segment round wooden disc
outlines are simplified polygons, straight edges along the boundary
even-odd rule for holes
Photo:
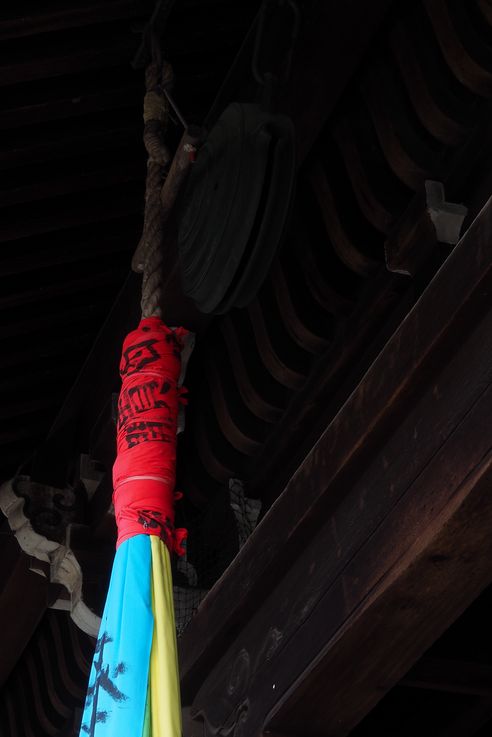
[[[265,276],[283,230],[292,192],[294,176],[294,162],[292,125],[287,118],[264,113],[257,106],[234,103],[227,108],[214,127],[201,148],[185,189],[179,220],[178,244],[184,292],[194,300],[203,312],[222,312],[247,302],[254,296]]]

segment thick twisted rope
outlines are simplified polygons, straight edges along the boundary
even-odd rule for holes
[[[136,267],[134,262],[133,268],[138,271],[143,271],[142,300],[141,305],[143,317],[161,316],[159,307],[160,295],[156,293],[161,271],[163,255],[162,243],[163,237],[163,222],[161,209],[160,196],[165,170],[171,159],[170,153],[162,140],[168,117],[168,102],[159,85],[169,85],[172,80],[172,71],[169,65],[165,64],[161,73],[156,64],[152,62],[146,70],[146,94],[144,100],[144,131],[143,140],[148,154],[143,232],[135,255],[142,254],[141,264]]]
[[[144,141],[148,154],[145,209],[143,233],[132,261],[133,270],[143,274],[141,307],[142,317],[162,317],[162,311],[164,280],[164,261],[168,256],[164,247],[164,228],[172,210],[179,192],[194,160],[197,148],[203,137],[203,131],[195,126],[189,126],[186,130],[175,154],[167,177],[165,173],[171,157],[163,141],[163,135],[168,117],[168,99],[163,90],[168,89],[172,82],[172,70],[168,64],[164,64],[160,74],[157,64],[153,63],[148,68],[146,74],[146,93],[144,101]]]

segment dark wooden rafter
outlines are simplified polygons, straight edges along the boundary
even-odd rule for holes
[[[3,432],[0,456],[4,476],[12,474],[22,457],[27,458],[44,435],[42,412],[34,410],[40,356],[43,362],[43,375],[50,372],[55,362],[66,368],[46,383],[47,397],[52,397],[53,386],[66,389],[78,371],[89,346],[129,268],[129,252],[138,242],[144,198],[145,154],[142,142],[143,71],[132,69],[131,61],[140,43],[142,31],[155,3],[150,1],[112,0],[102,3],[76,0],[68,7],[58,0],[49,0],[40,8],[32,2],[0,11],[0,80],[4,103],[0,112],[2,185],[0,189],[1,229],[1,325],[0,400],[7,402],[13,372],[21,376],[26,401]],[[232,7],[221,0],[204,3],[184,0],[166,22],[163,41],[179,80],[176,95],[190,99],[184,106],[186,114],[199,121],[255,10],[244,1]],[[117,376],[118,347],[108,360],[112,373],[100,394],[102,406],[92,407],[82,443],[87,449],[89,427],[108,400]],[[212,43],[215,53],[197,67],[197,60]],[[51,408],[44,416],[45,433],[52,419]],[[31,422],[22,423],[28,406],[32,407]],[[178,282],[175,272],[172,298],[176,295]],[[125,325],[125,330],[134,323],[136,311]],[[71,344],[67,337],[71,331],[74,335]]]
[[[194,717],[201,712],[208,731],[226,735],[240,721],[244,730],[268,729],[270,735],[314,733],[326,718],[320,680],[334,690],[350,685],[347,700],[361,705],[357,715],[344,706],[344,695],[332,716],[347,727],[395,681],[401,669],[438,630],[434,614],[449,622],[480,588],[487,573],[480,565],[463,588],[462,599],[451,602],[446,588],[411,650],[406,650],[395,631],[395,658],[402,646],[401,664],[393,666],[378,633],[380,618],[413,627],[431,604],[418,598],[422,587],[440,572],[443,586],[454,576],[466,578],[467,559],[477,554],[460,535],[460,516],[483,502],[483,524],[491,517],[476,480],[483,470],[477,454],[464,457],[459,444],[482,418],[473,404],[480,390],[478,347],[487,337],[479,284],[462,294],[469,269],[456,284],[456,304],[449,300],[431,317],[445,326],[432,337],[420,303],[410,317],[414,329],[393,342],[391,372],[378,357],[379,377],[374,369],[344,405],[355,384],[421,289],[384,272],[384,241],[386,232],[417,271],[437,245],[421,200],[409,200],[436,163],[425,137],[408,122],[400,128],[387,121],[403,109],[393,105],[394,76],[381,77],[383,93],[373,84],[381,62],[370,68],[361,85],[353,75],[393,3],[380,1],[368,7],[353,0],[340,11],[340,25],[328,23],[331,9],[314,2],[298,43],[292,86],[284,102],[296,118],[300,163],[313,151],[302,185],[309,179],[325,229],[317,245],[305,242],[280,256],[262,293],[245,314],[215,324],[222,337],[204,359],[203,383],[195,388],[189,432],[193,473],[188,490],[199,508],[211,502],[203,478],[221,485],[240,472],[268,506],[287,483],[286,491],[258,531],[260,552],[242,554],[206,602],[183,643],[185,693],[189,694]],[[139,88],[133,81],[130,105],[116,86],[83,95],[79,103],[59,94],[55,83],[51,103],[18,105],[37,72],[19,61],[25,81],[0,119],[0,128],[68,120],[59,137],[15,137],[0,153],[0,167],[19,176],[35,161],[39,173],[54,159],[66,173],[0,192],[6,216],[0,237],[9,253],[5,266],[14,275],[26,272],[17,248],[40,236],[47,247],[32,257],[34,270],[78,261],[69,252],[50,245],[48,239],[90,222],[125,238],[127,212],[136,221],[142,209],[138,155],[134,166],[117,163],[135,143],[140,123]],[[137,317],[135,287],[119,300],[120,317],[108,329],[119,337],[103,349],[99,343],[61,413],[36,468],[43,476],[54,458],[86,445],[99,410],[109,402],[120,338]],[[468,124],[442,107],[413,39],[401,51],[397,33],[391,49],[419,122],[442,146],[442,172],[460,186],[460,174],[471,169],[484,138],[481,126],[470,144]],[[61,286],[29,284],[20,294],[3,293],[1,306],[11,314],[23,310],[16,326],[21,334],[29,334],[25,311],[74,294],[91,301],[91,265],[99,301],[124,275],[92,262],[98,243],[79,256],[88,266]],[[120,39],[110,43],[107,58],[96,47],[80,54],[77,48],[45,59],[42,74],[56,73],[56,58],[79,78],[120,73]],[[169,261],[168,318],[186,322],[197,317],[192,305],[182,299],[175,257]],[[28,36],[96,22],[88,13],[77,21],[77,9],[53,15],[53,27],[4,27],[5,34]],[[226,55],[192,76],[198,58],[183,53],[188,95],[199,108],[201,79],[220,72]],[[450,345],[453,329],[477,359],[464,398],[453,393],[463,356]],[[344,671],[347,653],[371,652],[385,676],[374,694],[370,664],[355,678]],[[21,424],[0,439],[16,441],[11,455],[6,444],[0,457],[20,458],[24,432],[44,434],[38,406],[30,400],[24,406],[40,422],[27,431]],[[417,496],[430,525],[419,549],[410,545],[417,527],[402,523],[403,509],[410,509]],[[464,56],[466,85],[477,95],[489,94],[489,75]],[[455,538],[464,559],[458,562],[434,529],[458,519]],[[415,397],[423,416],[433,408],[438,419],[427,435],[407,418]],[[100,150],[106,157],[100,168],[89,168],[81,178],[72,169],[75,153],[81,159]],[[18,343],[6,354],[2,370],[27,362],[28,353]],[[421,257],[414,252],[421,231],[406,232],[416,210],[426,238]],[[355,105],[336,107],[349,79],[354,78]],[[133,3],[107,2],[107,21],[112,21],[110,6],[123,17],[131,17]],[[454,29],[440,19],[434,23],[436,36],[445,29],[450,50],[457,49]],[[414,449],[414,460],[407,470],[395,460],[403,447]],[[69,352],[85,350],[93,335],[91,323]],[[51,317],[48,308],[33,319],[33,330],[48,329]],[[25,204],[38,203],[34,224],[19,216]],[[120,251],[114,243],[101,242],[101,249],[127,259],[127,246]],[[410,346],[426,355],[422,365],[406,361]],[[190,717],[186,737],[203,734],[203,725]],[[93,316],[89,305],[86,313],[66,309],[67,322]],[[451,398],[449,415],[444,416],[440,380]],[[351,228],[352,213],[368,227],[362,236]],[[210,41],[200,27],[196,35],[199,55]],[[334,171],[324,149],[331,146],[341,164]],[[427,2],[429,13],[447,14],[445,4]],[[381,562],[377,546],[382,540],[389,548],[388,561]],[[100,377],[94,367],[109,359],[112,369]],[[42,354],[49,359],[61,348],[52,341]],[[404,546],[409,541],[409,559],[392,559]],[[477,709],[474,723],[488,713],[484,699]],[[305,454],[328,424],[327,430],[306,461]],[[361,18],[359,38],[352,33],[355,13]],[[321,269],[318,255],[323,249],[331,253]],[[358,422],[368,425],[356,439],[353,429]],[[273,527],[287,520],[287,537]],[[305,597],[305,581],[312,582],[313,597]],[[367,648],[363,628],[375,634]],[[429,376],[436,378],[437,396],[431,392]],[[334,126],[325,124],[334,110],[338,114]],[[378,174],[385,166],[388,176],[381,186]],[[344,278],[333,276],[338,258]],[[457,475],[449,476],[441,451]],[[437,511],[431,485],[440,490]],[[465,504],[457,511],[451,508],[457,497]],[[89,215],[84,190],[92,192]],[[481,542],[482,529],[477,524],[475,545]],[[456,157],[443,149],[459,145]],[[469,480],[459,476],[468,462]],[[416,569],[415,594],[408,595]],[[177,34],[173,52],[181,58]],[[475,307],[483,323],[471,320]],[[12,90],[7,69],[5,93]],[[397,475],[393,490],[385,481]],[[479,394],[487,410],[488,394]],[[369,571],[364,555],[375,563]],[[292,579],[283,575],[292,564]],[[3,337],[13,337],[14,324]],[[377,149],[374,162],[366,154]],[[76,731],[75,720],[65,731]]]
[[[303,162],[335,107],[348,82],[356,71],[371,42],[392,5],[392,0],[379,0],[368,5],[357,0],[351,0],[340,7],[335,24],[333,21],[333,9],[328,3],[317,3],[308,18],[295,50],[292,79],[285,104],[296,123],[298,158],[299,163]],[[357,15],[357,25],[352,22]],[[332,73],[336,67],[337,73]]]
[[[408,33],[402,21],[395,23],[389,35],[389,42],[404,84],[416,113],[426,130],[437,140],[448,145],[454,145],[460,142],[465,134],[465,126],[440,108],[437,100],[433,97],[427,76],[415,48],[415,42]]]
[[[370,8],[358,0],[351,0],[337,10],[335,23],[333,8],[323,3],[314,3],[303,8],[301,28],[293,49],[292,74],[279,99],[279,107],[293,118],[296,130],[297,154],[299,166],[302,164],[336,106],[342,94],[357,70],[372,41],[387,16],[393,0],[380,0],[372,3]],[[234,99],[241,85],[251,95],[251,83],[246,81],[251,74],[251,62],[258,25],[258,16],[244,41],[240,51],[214,102],[207,118],[207,125],[212,125],[224,107]],[[353,21],[355,16],[359,19],[355,29]],[[331,73],[336,66],[337,74]]]
[[[192,701],[192,714],[205,720],[206,729],[221,734],[234,720],[242,720],[243,734],[258,734],[265,728],[282,733],[345,735],[492,579],[489,561],[492,508],[488,491],[492,470],[492,441],[488,420],[492,404],[490,364],[487,360],[492,315],[487,295],[492,281],[492,205],[490,201],[295,474],[284,491],[227,572],[206,599],[182,641],[181,658],[184,691]]]
[[[41,12],[37,8],[25,13],[20,17],[17,13],[10,15],[4,9],[0,17],[0,40],[19,38],[76,27],[98,23],[145,16],[150,10],[153,4],[151,0],[111,0],[105,3],[83,3],[73,2],[68,8],[63,4],[52,2],[45,3]]]
[[[106,222],[110,220],[116,220],[124,215],[138,212],[141,208],[139,197],[142,188],[140,183],[130,182],[116,190],[115,188],[96,190],[85,196],[84,201],[78,198],[74,200],[61,196],[46,203],[41,201],[36,202],[31,209],[31,218],[28,222],[22,218],[23,209],[21,204],[9,211],[9,220],[3,223],[0,229],[0,242],[12,241],[30,237],[37,233],[41,234],[58,231],[64,228],[70,228],[92,222]]]
[[[66,612],[47,611],[25,650],[24,656],[15,668],[4,687],[0,704],[0,728],[4,734],[16,734],[22,721],[25,735],[52,734],[65,734],[70,737],[78,733],[80,725],[80,709],[78,705],[85,694],[87,679],[91,663],[93,643],[89,637],[76,628]],[[59,673],[54,672],[53,661],[58,663]],[[19,699],[19,687],[23,696]]]
[[[257,300],[249,306],[249,314],[216,320],[217,327],[227,334],[226,348],[233,376],[218,357],[223,349],[212,340],[203,351],[205,363],[214,362],[222,384],[230,384],[229,401],[235,405],[235,421],[229,423],[203,400],[202,407],[210,419],[198,418],[198,411],[193,415],[209,435],[198,460],[194,441],[184,451],[193,459],[184,486],[205,487],[213,477],[217,487],[227,482],[226,474],[216,470],[236,468],[254,493],[270,504],[297,463],[305,443],[311,441],[320,417],[335,413],[357,377],[357,367],[383,346],[388,324],[402,318],[447,253],[436,230],[424,192],[426,176],[445,185],[446,199],[458,207],[474,198],[473,216],[490,191],[483,183],[480,200],[475,194],[475,174],[481,170],[484,151],[490,151],[490,101],[459,82],[439,50],[450,24],[431,24],[423,2],[410,5],[392,5],[363,30],[371,36],[372,45],[357,72],[342,64],[336,81],[324,79],[331,67],[314,68],[294,62],[293,75],[281,104],[292,113],[299,140],[306,144],[293,218],[283,250]],[[308,116],[302,108],[289,108],[289,94],[295,94],[295,75],[309,75],[325,87],[322,95],[314,96]],[[257,436],[263,446],[237,455],[238,443],[228,443],[229,432],[246,434],[252,412],[265,421]],[[317,23],[325,30],[320,17],[330,9],[315,4],[306,9],[295,58],[304,58],[302,50]],[[453,17],[453,27],[465,44],[470,25],[480,22],[469,5],[460,12],[467,16],[460,25]],[[485,17],[479,57],[484,79],[492,70]],[[248,37],[235,68],[235,75],[248,78],[252,39]],[[232,72],[210,115],[211,122],[232,95],[236,79]],[[403,71],[417,67],[427,82],[424,94],[409,72],[403,82]],[[396,39],[403,28],[408,36],[403,56],[396,53]],[[194,391],[210,397],[210,388],[200,376]],[[321,128],[317,139],[309,138],[312,121]],[[343,9],[329,33],[346,21]],[[345,80],[344,94],[337,97],[339,76]],[[388,269],[405,276],[387,277],[384,261]],[[325,121],[321,107],[332,106]],[[203,467],[216,469],[212,475],[203,472]],[[374,80],[381,80],[383,95]]]
[[[15,186],[11,186],[6,190],[0,190],[0,207],[8,207],[20,204],[29,203],[69,194],[81,194],[89,191],[101,189],[108,189],[133,182],[143,182],[145,172],[140,156],[132,161],[128,156],[128,160],[116,160],[112,165],[107,161],[97,163],[93,161],[87,162],[87,167],[83,173],[57,175],[56,170],[53,176],[37,182],[33,176],[30,182],[23,182]]]
[[[130,78],[125,68],[112,73],[113,83],[102,90],[93,89],[95,85],[94,80],[89,78],[87,85],[74,79],[72,94],[68,95],[65,89],[61,89],[57,96],[50,100],[50,90],[45,87],[43,95],[25,90],[22,101],[5,99],[0,116],[0,129],[5,130],[14,126],[38,124],[98,113],[109,110],[115,111],[115,117],[120,117],[120,111],[127,109],[130,95],[140,92],[140,79],[134,75]],[[63,80],[63,88],[67,81]]]
[[[344,323],[344,328],[320,356],[312,368],[309,380],[295,396],[282,416],[283,432],[279,435],[270,435],[255,458],[248,479],[251,494],[260,494],[268,506],[282,486],[294,472],[310,444],[319,436],[324,418],[332,416],[336,407],[353,384],[354,375],[347,376],[347,366],[371,349],[376,350],[374,344],[374,324],[389,318],[390,312],[401,297],[402,287],[399,277],[388,280],[386,274],[381,273],[372,288]],[[393,314],[393,321],[408,308],[408,300],[403,298],[398,313]],[[380,347],[384,337],[383,333],[377,342]]]
[[[127,271],[122,269],[116,270],[109,270],[95,275],[76,278],[69,280],[65,283],[55,285],[50,284],[45,287],[42,284],[36,288],[28,289],[23,292],[3,296],[0,300],[0,308],[14,308],[26,304],[38,304],[45,299],[50,301],[54,297],[62,297],[66,295],[71,295],[78,292],[83,293],[90,293],[91,290],[99,287],[107,288],[111,285],[119,284]]]
[[[56,239],[51,232],[46,239],[41,236],[36,239],[39,246],[35,251],[30,250],[32,242],[24,242],[16,248],[14,253],[2,260],[2,275],[8,277],[16,276],[34,271],[40,271],[56,267],[106,258],[112,254],[114,258],[119,253],[128,253],[133,250],[140,223],[140,217],[126,214],[116,221],[118,228],[126,229],[128,234],[125,239],[118,233],[114,233],[115,222],[110,220],[107,224],[107,230],[101,222],[94,226],[98,233],[105,233],[103,243],[97,242],[96,235],[89,227],[83,234],[66,231],[61,232],[65,241],[65,247],[62,251],[59,245],[60,233]]]
[[[489,726],[492,719],[492,706],[490,696],[481,698],[470,708],[464,710],[463,714],[459,717],[451,724],[439,731],[437,737],[473,737],[478,734],[482,735],[481,728]]]
[[[37,560],[33,567],[41,569],[41,573],[31,570],[32,561],[22,550],[13,536],[3,523],[4,534],[0,534],[0,547],[2,554],[2,561],[9,564],[8,577],[2,581],[2,594],[0,600],[0,621],[3,633],[9,633],[2,636],[2,656],[0,666],[0,686],[4,685],[14,666],[42,618],[48,605],[54,601],[58,592],[58,587],[53,587],[49,582],[47,567]],[[8,567],[4,565],[3,572]]]
[[[71,44],[64,38],[65,44],[58,51],[55,44],[43,46],[43,51],[38,58],[32,59],[33,53],[26,54],[27,61],[20,59],[15,63],[3,63],[0,56],[0,87],[23,83],[54,76],[79,73],[87,70],[116,68],[126,63],[135,46],[135,37],[129,32],[126,36],[117,36],[113,39],[103,35],[99,42],[89,49],[84,41],[83,36],[77,39]]]
[[[467,694],[492,697],[492,667],[488,664],[452,659],[424,656],[404,677],[398,684],[402,687],[442,691],[448,693]]]
[[[97,121],[95,126],[93,120],[83,119],[81,123],[64,130],[59,136],[53,136],[53,131],[45,141],[40,130],[39,136],[24,136],[21,141],[9,141],[7,146],[0,151],[0,168],[9,170],[13,167],[25,166],[29,164],[44,164],[49,160],[57,161],[62,160],[69,160],[73,157],[95,152],[108,151],[112,152],[116,149],[124,149],[137,141],[137,134],[135,125],[127,122],[106,126],[101,126],[101,120]]]
[[[76,4],[67,9],[55,1],[40,12],[35,7],[21,19],[16,14],[0,16],[0,30],[5,42],[1,55],[5,63],[5,106],[0,116],[0,126],[5,130],[0,153],[0,166],[5,172],[0,202],[4,215],[0,238],[4,255],[5,288],[0,306],[13,320],[5,339],[11,348],[0,363],[2,376],[29,358],[17,334],[17,329],[29,340],[29,310],[38,309],[37,329],[47,331],[52,317],[61,330],[78,314],[74,300],[79,296],[87,304],[86,317],[91,320],[68,353],[82,357],[101,312],[94,308],[106,293],[111,298],[124,277],[131,239],[135,247],[143,205],[144,151],[141,141],[142,74],[130,68],[131,49],[136,50],[143,25],[139,19],[148,17],[149,5],[118,0],[98,9],[95,4]],[[195,55],[210,38],[198,23],[190,26],[190,18],[217,18],[217,34],[234,19],[224,3],[212,1],[207,10],[191,0],[170,18],[169,28],[159,29],[172,37],[168,49],[175,60],[181,89],[196,90],[196,76],[201,90],[193,98],[194,111],[204,106],[203,97],[216,83],[214,75],[224,63],[223,54],[232,54],[254,10],[241,3],[224,45],[219,42],[213,60],[218,69],[203,64],[197,77],[193,70]],[[92,406],[91,417],[94,421],[111,392],[117,364],[117,349],[110,359],[111,375],[100,394],[102,406]],[[63,349],[58,351],[55,340],[39,340],[45,360],[61,360]],[[172,263],[173,285],[169,289],[170,301],[180,300],[176,262]],[[196,49],[188,50],[175,40],[184,34],[197,40]],[[57,300],[67,301],[63,316],[58,319],[52,309]],[[15,432],[25,435],[27,449],[29,431],[19,427]],[[84,448],[88,442],[89,422],[84,428]],[[190,305],[184,307],[184,321],[193,310]],[[78,232],[87,234],[87,248]],[[137,319],[131,314],[125,330]],[[21,288],[15,289],[15,280],[21,280]],[[41,433],[41,426],[36,428],[36,440]],[[62,269],[69,269],[60,281]],[[33,243],[43,244],[41,252]],[[16,445],[15,463],[20,452]]]

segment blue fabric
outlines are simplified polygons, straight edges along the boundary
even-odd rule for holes
[[[144,725],[149,668],[153,631],[153,619],[151,597],[151,545],[148,535],[138,535],[127,540],[121,544],[116,553],[105,607],[89,680],[89,685],[79,737],[141,737]]]

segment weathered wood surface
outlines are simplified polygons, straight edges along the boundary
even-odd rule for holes
[[[106,3],[81,4],[75,3],[61,9],[59,7],[43,8],[41,13],[33,11],[24,13],[19,17],[4,11],[0,17],[0,40],[24,37],[76,27],[109,21],[116,22],[121,19],[141,16],[145,16],[151,6],[151,0],[111,0]]]
[[[352,375],[347,376],[347,366],[352,371],[354,366],[367,351],[374,350],[375,332],[374,326],[387,320],[402,317],[408,310],[408,299],[414,301],[413,288],[402,298],[402,277],[396,274],[389,279],[387,273],[380,273],[366,293],[366,296],[346,320],[335,341],[318,357],[308,380],[292,399],[281,420],[282,432],[270,435],[255,458],[247,481],[252,495],[261,497],[265,506],[269,506],[275,499],[282,484],[286,483],[326,426],[328,417],[333,417],[335,407],[340,407],[357,381]]]
[[[0,687],[4,684],[36,628],[50,602],[54,600],[54,590],[47,577],[30,570],[31,561],[27,555],[23,553],[13,535],[7,531],[5,526],[5,534],[0,532],[0,550],[2,558],[2,576],[0,580],[0,653]],[[43,564],[36,560],[33,566],[41,568]]]
[[[468,457],[459,457],[459,446],[468,450],[467,443],[473,430],[485,433],[492,406],[490,391],[485,416],[476,411],[462,426],[454,441],[443,448],[439,463],[432,464],[421,483],[426,485],[426,495],[418,484],[408,490],[398,509],[385,520],[371,542],[363,546],[317,607],[307,628],[315,642],[303,652],[302,661],[305,668],[298,682],[291,686],[269,721],[276,725],[292,726],[295,734],[305,724],[305,734],[347,735],[422,654],[464,610],[492,579],[490,528],[492,521],[490,486],[492,479],[492,455],[489,450],[484,460],[472,459],[470,473],[460,486],[455,486],[459,468],[467,467]],[[284,668],[307,637],[307,632],[299,642],[299,635],[289,643],[282,657]],[[454,451],[458,454],[458,469],[449,462]]]
[[[489,202],[328,427],[222,579],[213,588],[181,641],[182,685],[193,716],[204,720],[206,733],[223,734],[240,725],[242,735],[257,735],[267,728],[280,733],[346,735],[431,644],[492,579],[490,527],[492,520],[490,495],[492,436],[489,419],[492,408],[492,313],[490,295],[492,284],[492,201]]]
[[[405,676],[398,684],[404,687],[439,691],[447,693],[468,694],[492,698],[492,667],[488,664],[470,661],[450,659],[440,657],[424,656]]]
[[[489,724],[492,717],[492,706],[490,696],[479,699],[473,706],[463,712],[464,713],[438,732],[437,737],[473,737],[480,733],[481,728]]]
[[[308,16],[295,48],[292,77],[287,98],[283,103],[295,122],[298,163],[302,163],[359,64],[392,5],[392,0],[374,0],[370,4],[354,0],[349,0],[342,5],[332,2],[316,2]],[[357,23],[352,22],[357,16]]]

